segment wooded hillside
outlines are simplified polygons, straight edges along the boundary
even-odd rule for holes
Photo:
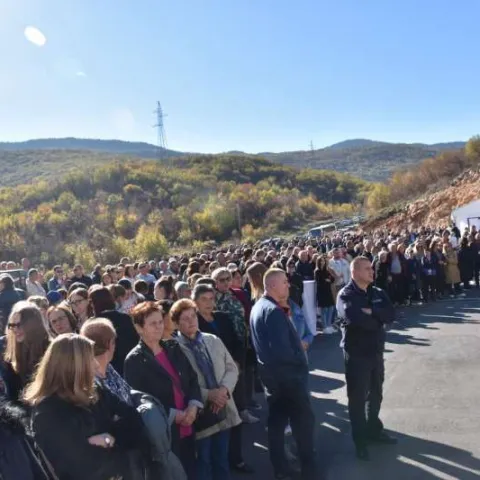
[[[296,170],[250,156],[224,155],[220,156],[193,156],[175,160],[170,167],[157,161],[113,162],[104,165],[68,173],[58,180],[41,180],[31,184],[0,188],[0,246],[5,258],[18,258],[25,255],[47,264],[77,261],[90,265],[98,261],[116,261],[123,255],[136,255],[148,258],[164,253],[173,245],[196,245],[207,240],[223,241],[239,236],[239,225],[243,239],[260,238],[328,217],[331,213],[346,214],[353,211],[372,185],[345,174],[316,170]]]

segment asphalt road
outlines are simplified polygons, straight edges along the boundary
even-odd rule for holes
[[[387,333],[386,360],[386,376],[381,417],[388,431],[400,440],[397,446],[380,446],[371,448],[371,461],[367,463],[356,461],[350,436],[341,350],[338,346],[339,335],[317,336],[310,352],[312,403],[316,416],[316,441],[319,465],[326,480],[425,480],[434,479],[451,480],[456,479],[467,480],[480,479],[480,291],[474,290],[464,299],[453,299],[403,310],[405,317]],[[254,475],[242,476],[247,480],[267,480],[274,477],[269,462],[265,427],[265,408],[259,413],[262,423],[244,426],[244,457],[256,470]]]

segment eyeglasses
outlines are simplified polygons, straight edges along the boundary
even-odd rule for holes
[[[229,277],[225,277],[221,278],[217,278],[217,282],[221,283],[225,283],[230,281],[232,279]]]
[[[69,304],[72,306],[76,306],[80,304],[82,302],[87,300],[85,299],[80,299],[73,301],[69,301]]]
[[[61,321],[68,321],[68,318],[64,313],[56,318],[50,320],[50,323],[53,325],[55,325]]]
[[[12,322],[7,324],[7,328],[10,330],[18,329],[22,327],[23,325],[23,323],[21,322]]]

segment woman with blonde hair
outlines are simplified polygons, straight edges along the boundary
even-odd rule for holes
[[[5,380],[8,390],[10,399],[15,400],[19,398],[21,391],[29,381],[34,371],[36,366],[44,354],[49,344],[49,335],[45,327],[44,321],[40,310],[36,305],[27,301],[21,301],[14,305],[9,317],[7,325],[6,344],[4,355],[5,367]]]
[[[445,242],[443,246],[443,254],[445,257],[445,269],[446,283],[450,291],[450,297],[458,296],[463,297],[465,296],[460,287],[461,278],[460,275],[460,270],[458,264],[458,255],[449,242]]]
[[[73,480],[106,480],[119,477],[131,478],[133,458],[137,453],[136,446],[145,444],[142,421],[135,409],[122,402],[107,390],[95,385],[95,372],[97,365],[94,355],[93,342],[85,337],[73,333],[60,335],[53,340],[40,363],[34,378],[24,393],[24,401],[32,407],[32,428],[35,440],[51,464],[58,478]]]

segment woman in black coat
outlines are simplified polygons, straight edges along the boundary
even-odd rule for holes
[[[324,327],[323,332],[326,334],[334,333],[334,330],[332,326],[334,315],[335,305],[336,299],[334,293],[334,288],[335,276],[328,266],[328,260],[326,255],[322,254],[317,260],[316,267],[314,274],[314,280],[316,281],[317,293],[317,305],[321,310],[322,321]]]
[[[286,269],[287,277],[289,281],[290,285],[290,296],[295,303],[301,307],[303,306],[303,279],[301,275],[296,272],[296,263],[293,256],[288,259],[286,265]]]
[[[136,460],[141,460],[143,451],[147,462],[149,453],[149,441],[144,432],[142,419],[134,407],[130,407],[107,390],[95,386],[95,379],[93,342],[85,337],[75,334],[63,334],[53,340],[39,365],[35,378],[25,391],[24,401],[32,407],[32,428],[35,440],[51,464],[58,478],[65,480],[106,480],[119,477],[127,479],[138,478],[142,470],[141,465],[136,465]]]
[[[460,249],[458,253],[458,264],[460,272],[460,276],[462,284],[465,289],[470,289],[470,280],[474,277],[475,257],[475,253],[471,245],[466,237],[463,237],[460,244]]]
[[[389,270],[389,265],[387,259],[387,252],[381,251],[377,259],[374,260],[374,272],[375,278],[374,282],[375,286],[384,290],[388,292],[389,284],[389,279],[388,281],[390,275]]]
[[[112,323],[116,332],[116,346],[113,358],[111,364],[120,375],[123,375],[124,362],[127,355],[138,343],[139,337],[133,325],[132,318],[128,315],[115,310],[115,301],[110,291],[105,287],[93,287],[89,294],[89,298],[95,317],[108,318]]]
[[[145,302],[136,306],[131,312],[134,323],[140,338],[140,342],[126,357],[124,367],[124,378],[133,389],[150,394],[160,401],[168,413],[173,424],[172,431],[172,450],[179,458],[189,478],[195,478],[195,445],[193,425],[196,419],[198,409],[203,408],[203,404],[197,375],[187,358],[176,341],[162,339],[164,328],[163,317],[161,308],[153,302]]]

